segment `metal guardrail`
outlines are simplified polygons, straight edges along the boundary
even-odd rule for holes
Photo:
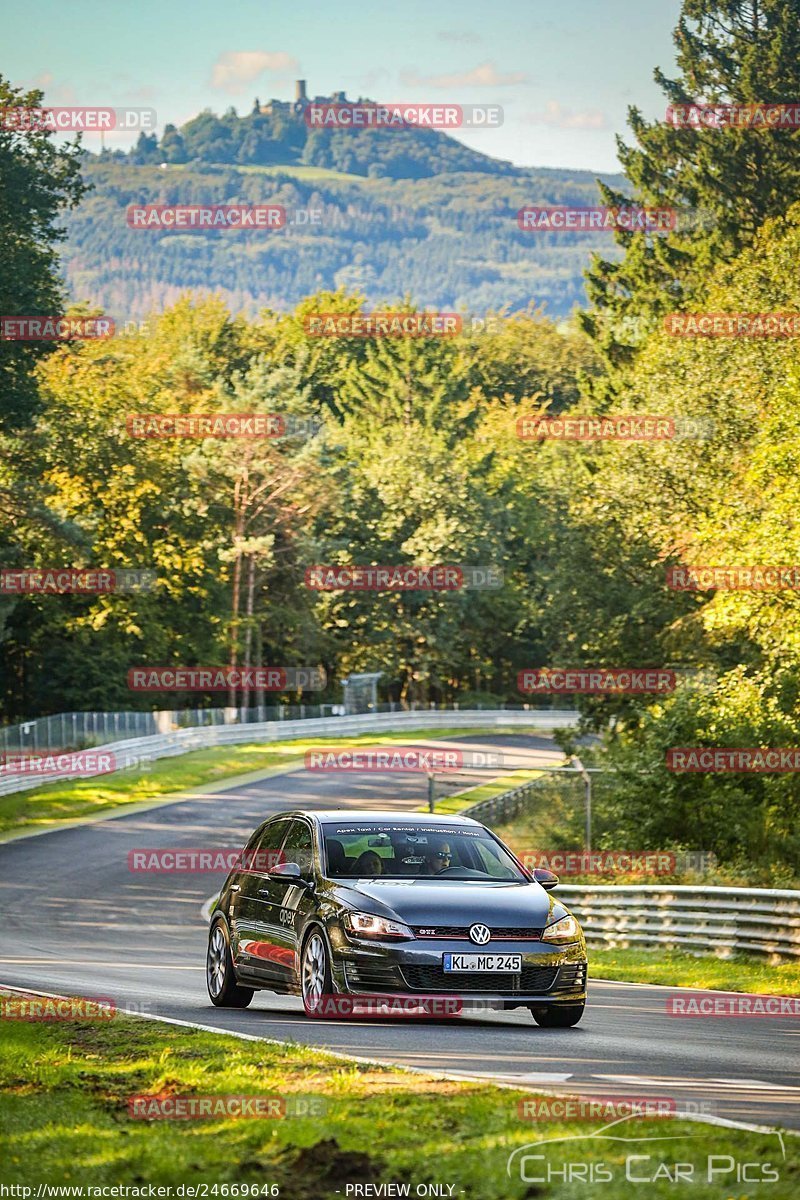
[[[740,951],[782,957],[800,957],[800,890],[743,888],[694,885],[559,885],[557,893],[579,919],[590,947],[603,948],[680,949],[695,953],[710,952],[724,958]],[[540,781],[535,780],[467,808],[462,814],[490,823],[501,823],[519,815],[536,795]]]
[[[558,891],[583,926],[589,945],[601,948],[657,948],[711,951],[723,958],[740,951],[767,955],[800,957],[800,891],[784,889],[759,889],[673,885],[621,885],[585,886],[559,886]]]
[[[166,734],[185,728],[199,728],[238,724],[252,724],[299,719],[309,720],[335,716],[437,711],[441,712],[482,711],[480,703],[462,707],[457,704],[433,706],[416,702],[388,702],[357,709],[348,709],[344,704],[327,702],[316,704],[280,704],[227,707],[184,708],[153,711],[86,711],[58,713],[10,725],[0,725],[0,753],[75,749],[99,746],[129,738]],[[558,707],[557,696],[543,695],[504,711],[546,710]],[[496,706],[486,705],[486,711],[497,711]]]
[[[541,785],[540,779],[530,781],[515,788],[474,804],[463,810],[460,815],[470,817],[483,822],[507,822],[525,809],[529,800],[535,796]]]
[[[411,730],[423,731],[444,725],[456,729],[508,726],[546,731],[575,727],[578,721],[578,713],[572,710],[533,709],[529,710],[437,710],[403,711],[219,726],[178,730],[172,733],[123,740],[106,744],[99,753],[113,755],[116,770],[122,770],[160,759],[210,747],[255,742],[272,742],[304,738],[340,736]],[[30,789],[50,782],[99,776],[94,772],[78,771],[29,774],[0,769],[0,796]]]

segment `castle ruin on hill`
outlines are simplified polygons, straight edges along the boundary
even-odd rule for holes
[[[316,96],[312,98],[307,95],[306,80],[295,80],[295,101],[285,101],[274,99],[263,105],[256,101],[255,109],[268,116],[280,116],[302,118],[305,110],[310,104],[338,104],[349,105],[363,102],[362,100],[356,101],[348,101],[344,91],[338,91],[329,96]]]

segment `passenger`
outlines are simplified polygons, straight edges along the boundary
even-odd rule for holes
[[[378,876],[383,873],[383,867],[381,858],[375,851],[367,850],[362,853],[356,861],[350,873],[360,877]]]

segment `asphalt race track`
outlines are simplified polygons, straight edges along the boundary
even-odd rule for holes
[[[670,988],[593,982],[585,1020],[574,1030],[542,1030],[524,1010],[443,1021],[308,1020],[298,999],[259,993],[248,1010],[217,1010],[208,1001],[204,976],[206,926],[200,909],[225,875],[130,873],[127,852],[142,847],[240,847],[257,823],[271,812],[298,807],[393,807],[412,810],[427,802],[427,780],[423,774],[320,774],[300,771],[169,805],[0,845],[1,922],[0,929],[0,982],[52,993],[111,996],[120,1007],[231,1031],[319,1045],[337,1051],[438,1072],[488,1078],[540,1091],[676,1099],[680,1108],[753,1124],[800,1129],[800,1085],[797,1075],[798,1030],[790,1017],[735,1019],[669,1017],[665,1011]],[[521,735],[458,738],[458,745],[502,749],[510,766],[545,765],[562,757],[549,737]]]

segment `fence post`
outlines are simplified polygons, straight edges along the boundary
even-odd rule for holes
[[[591,776],[578,756],[572,756],[572,761],[581,774],[585,787],[585,850],[587,853],[591,852],[592,838],[592,787]]]

